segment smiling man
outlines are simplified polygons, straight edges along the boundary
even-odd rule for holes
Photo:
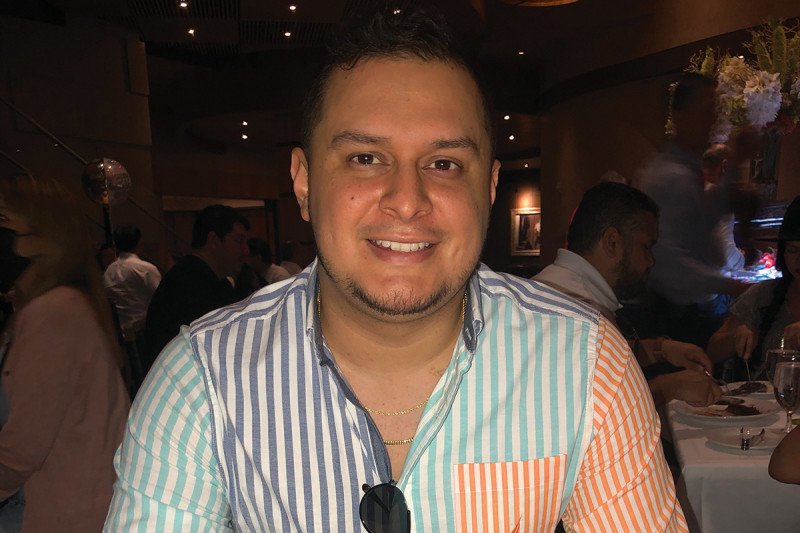
[[[249,300],[205,316],[166,348],[141,392],[117,460],[119,478],[106,529],[289,531],[552,531],[562,517],[568,531],[683,531],[686,527],[659,447],[659,424],[641,374],[623,339],[597,312],[534,282],[495,273],[479,263],[500,168],[492,153],[491,120],[483,94],[440,20],[423,12],[380,13],[344,33],[307,99],[303,148],[292,151],[291,174],[303,218],[312,222],[319,260],[289,282],[261,290]]]

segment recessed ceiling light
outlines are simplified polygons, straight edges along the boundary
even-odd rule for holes
[[[241,137],[243,140],[247,140],[248,139],[248,135],[246,134],[242,134]]]
[[[518,55],[524,55],[525,53],[524,51],[520,51],[519,50]]]
[[[505,120],[509,120],[510,119],[510,115],[506,115],[502,118]]]
[[[192,36],[196,35],[195,34],[195,29],[191,28],[190,28],[187,33]]]
[[[246,121],[242,121],[241,124],[243,126],[248,126],[248,122]]]
[[[395,9],[394,11],[393,9],[393,14],[397,15],[401,13],[402,11],[399,9]]]
[[[188,8],[188,2],[184,1],[180,1],[179,3],[179,7],[182,8]]]
[[[508,139],[513,141],[515,138],[515,136],[514,135],[510,135],[508,138]]]
[[[524,165],[524,168],[528,168],[529,166],[528,162],[527,164],[526,162]]]
[[[297,6],[295,5],[289,5],[289,9],[290,11],[295,12],[297,8]]]
[[[284,36],[288,38],[289,37],[292,35],[291,32],[287,31],[285,33],[284,31]]]

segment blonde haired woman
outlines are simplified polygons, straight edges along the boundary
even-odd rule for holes
[[[69,191],[52,179],[20,176],[0,179],[0,224],[14,233],[14,253],[31,261],[11,289],[15,312],[5,332],[0,389],[7,409],[0,413],[0,500],[23,495],[22,531],[100,532],[111,497],[114,479],[113,454],[120,441],[130,403],[120,373],[109,310],[81,211]]]

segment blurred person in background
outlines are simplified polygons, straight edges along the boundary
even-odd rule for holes
[[[716,119],[715,81],[697,73],[686,73],[671,87],[670,102],[672,137],[663,150],[642,170],[639,182],[641,190],[653,199],[660,208],[660,238],[653,251],[656,261],[648,283],[656,296],[652,305],[656,320],[654,333],[705,347],[709,338],[722,322],[724,316],[716,310],[716,294],[740,295],[748,286],[744,283],[721,274],[722,259],[715,241],[715,228],[722,218],[731,211],[729,191],[740,165],[752,152],[755,146],[754,132],[745,130],[737,133],[730,143],[731,152],[728,158],[730,170],[718,186],[705,190],[701,168],[701,157],[708,146],[711,131]],[[641,332],[646,324],[637,324]]]
[[[263,287],[267,285],[288,279],[291,275],[286,269],[274,263],[271,249],[266,241],[260,238],[250,238],[247,242],[249,253],[235,282],[236,292],[241,300]]]
[[[186,325],[209,312],[237,301],[237,294],[228,278],[236,278],[249,252],[247,245],[247,232],[250,226],[249,221],[232,207],[221,205],[211,205],[197,213],[192,230],[192,252],[182,258],[166,273],[151,299],[146,318],[145,333],[147,352],[142,362],[145,375],[158,354],[179,332],[181,326]]]
[[[733,303],[723,326],[711,337],[708,348],[709,355],[716,359],[737,356],[748,361],[752,357],[759,362],[766,350],[782,347],[800,350],[800,271],[800,195],[791,202],[786,211],[777,238],[776,266],[783,276],[778,279],[763,281],[754,285]]]
[[[14,253],[31,261],[15,282],[10,295],[16,311],[3,334],[0,392],[0,500],[14,498],[2,507],[3,523],[8,525],[15,510],[23,509],[21,531],[100,532],[109,505],[115,475],[112,464],[114,452],[120,442],[130,404],[120,371],[120,360],[106,298],[82,213],[69,192],[55,180],[24,175],[0,180],[0,225],[14,232]]]
[[[296,243],[292,241],[284,241],[282,248],[282,259],[280,266],[286,270],[291,275],[295,275],[301,272],[302,268],[297,261],[297,256]]]

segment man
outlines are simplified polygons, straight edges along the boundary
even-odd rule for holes
[[[297,255],[296,244],[292,241],[284,241],[282,248],[282,257],[283,259],[280,264],[280,267],[284,268],[290,275],[295,275],[301,272],[302,268],[296,261],[296,253]]]
[[[230,206],[213,205],[205,208],[197,214],[193,225],[191,246],[192,252],[178,261],[165,275],[153,296],[147,314],[145,333],[150,357],[143,361],[145,373],[158,354],[179,331],[182,325],[187,325],[210,311],[235,302],[237,298],[233,288],[227,278],[236,276],[248,252],[247,241],[248,220]]]
[[[533,278],[588,303],[602,313],[612,323],[616,324],[615,312],[622,308],[620,300],[635,297],[645,288],[648,274],[654,262],[651,250],[658,238],[658,207],[649,197],[632,187],[619,183],[606,182],[593,187],[586,192],[574,215],[568,231],[568,249],[559,249],[555,262]],[[711,361],[698,346],[667,339],[634,339],[632,345],[634,353],[647,374],[647,368],[661,361],[686,369],[679,372],[656,375],[648,382],[657,407],[674,399],[680,399],[696,405],[709,405],[719,398],[721,391],[703,371],[712,369]]]
[[[640,188],[657,203],[661,211],[661,237],[653,252],[656,260],[649,283],[659,298],[655,308],[659,333],[705,347],[710,336],[720,325],[723,317],[715,310],[714,297],[720,293],[736,296],[746,289],[746,285],[721,274],[722,258],[714,239],[715,227],[725,214],[730,212],[728,193],[733,181],[732,176],[751,149],[751,132],[745,132],[732,140],[729,164],[731,172],[718,187],[705,192],[699,160],[709,143],[710,132],[716,120],[715,81],[698,74],[684,74],[672,87],[670,105],[673,130],[672,138],[664,150],[641,173]]]
[[[250,238],[247,242],[249,253],[236,279],[235,288],[239,300],[247,297],[264,286],[282,281],[291,277],[287,270],[274,263],[272,253],[268,243],[263,238]]]
[[[131,340],[144,329],[148,306],[153,295],[161,280],[161,274],[156,266],[140,258],[141,231],[135,226],[119,226],[114,231],[114,241],[119,256],[104,272],[104,286],[116,308],[124,338]]]
[[[408,8],[401,13],[383,12],[344,31],[305,106],[304,148],[292,151],[291,171],[303,218],[312,222],[319,258],[306,272],[198,322],[164,350],[134,411],[118,462],[120,476],[106,528],[112,531],[152,528],[164,523],[176,530],[321,531],[404,531],[553,530],[561,515],[568,530],[686,530],[660,450],[657,418],[640,372],[623,339],[597,313],[535,283],[492,272],[478,263],[498,179],[499,163],[493,159],[490,114],[473,75],[453,49],[449,32],[439,19]]]

